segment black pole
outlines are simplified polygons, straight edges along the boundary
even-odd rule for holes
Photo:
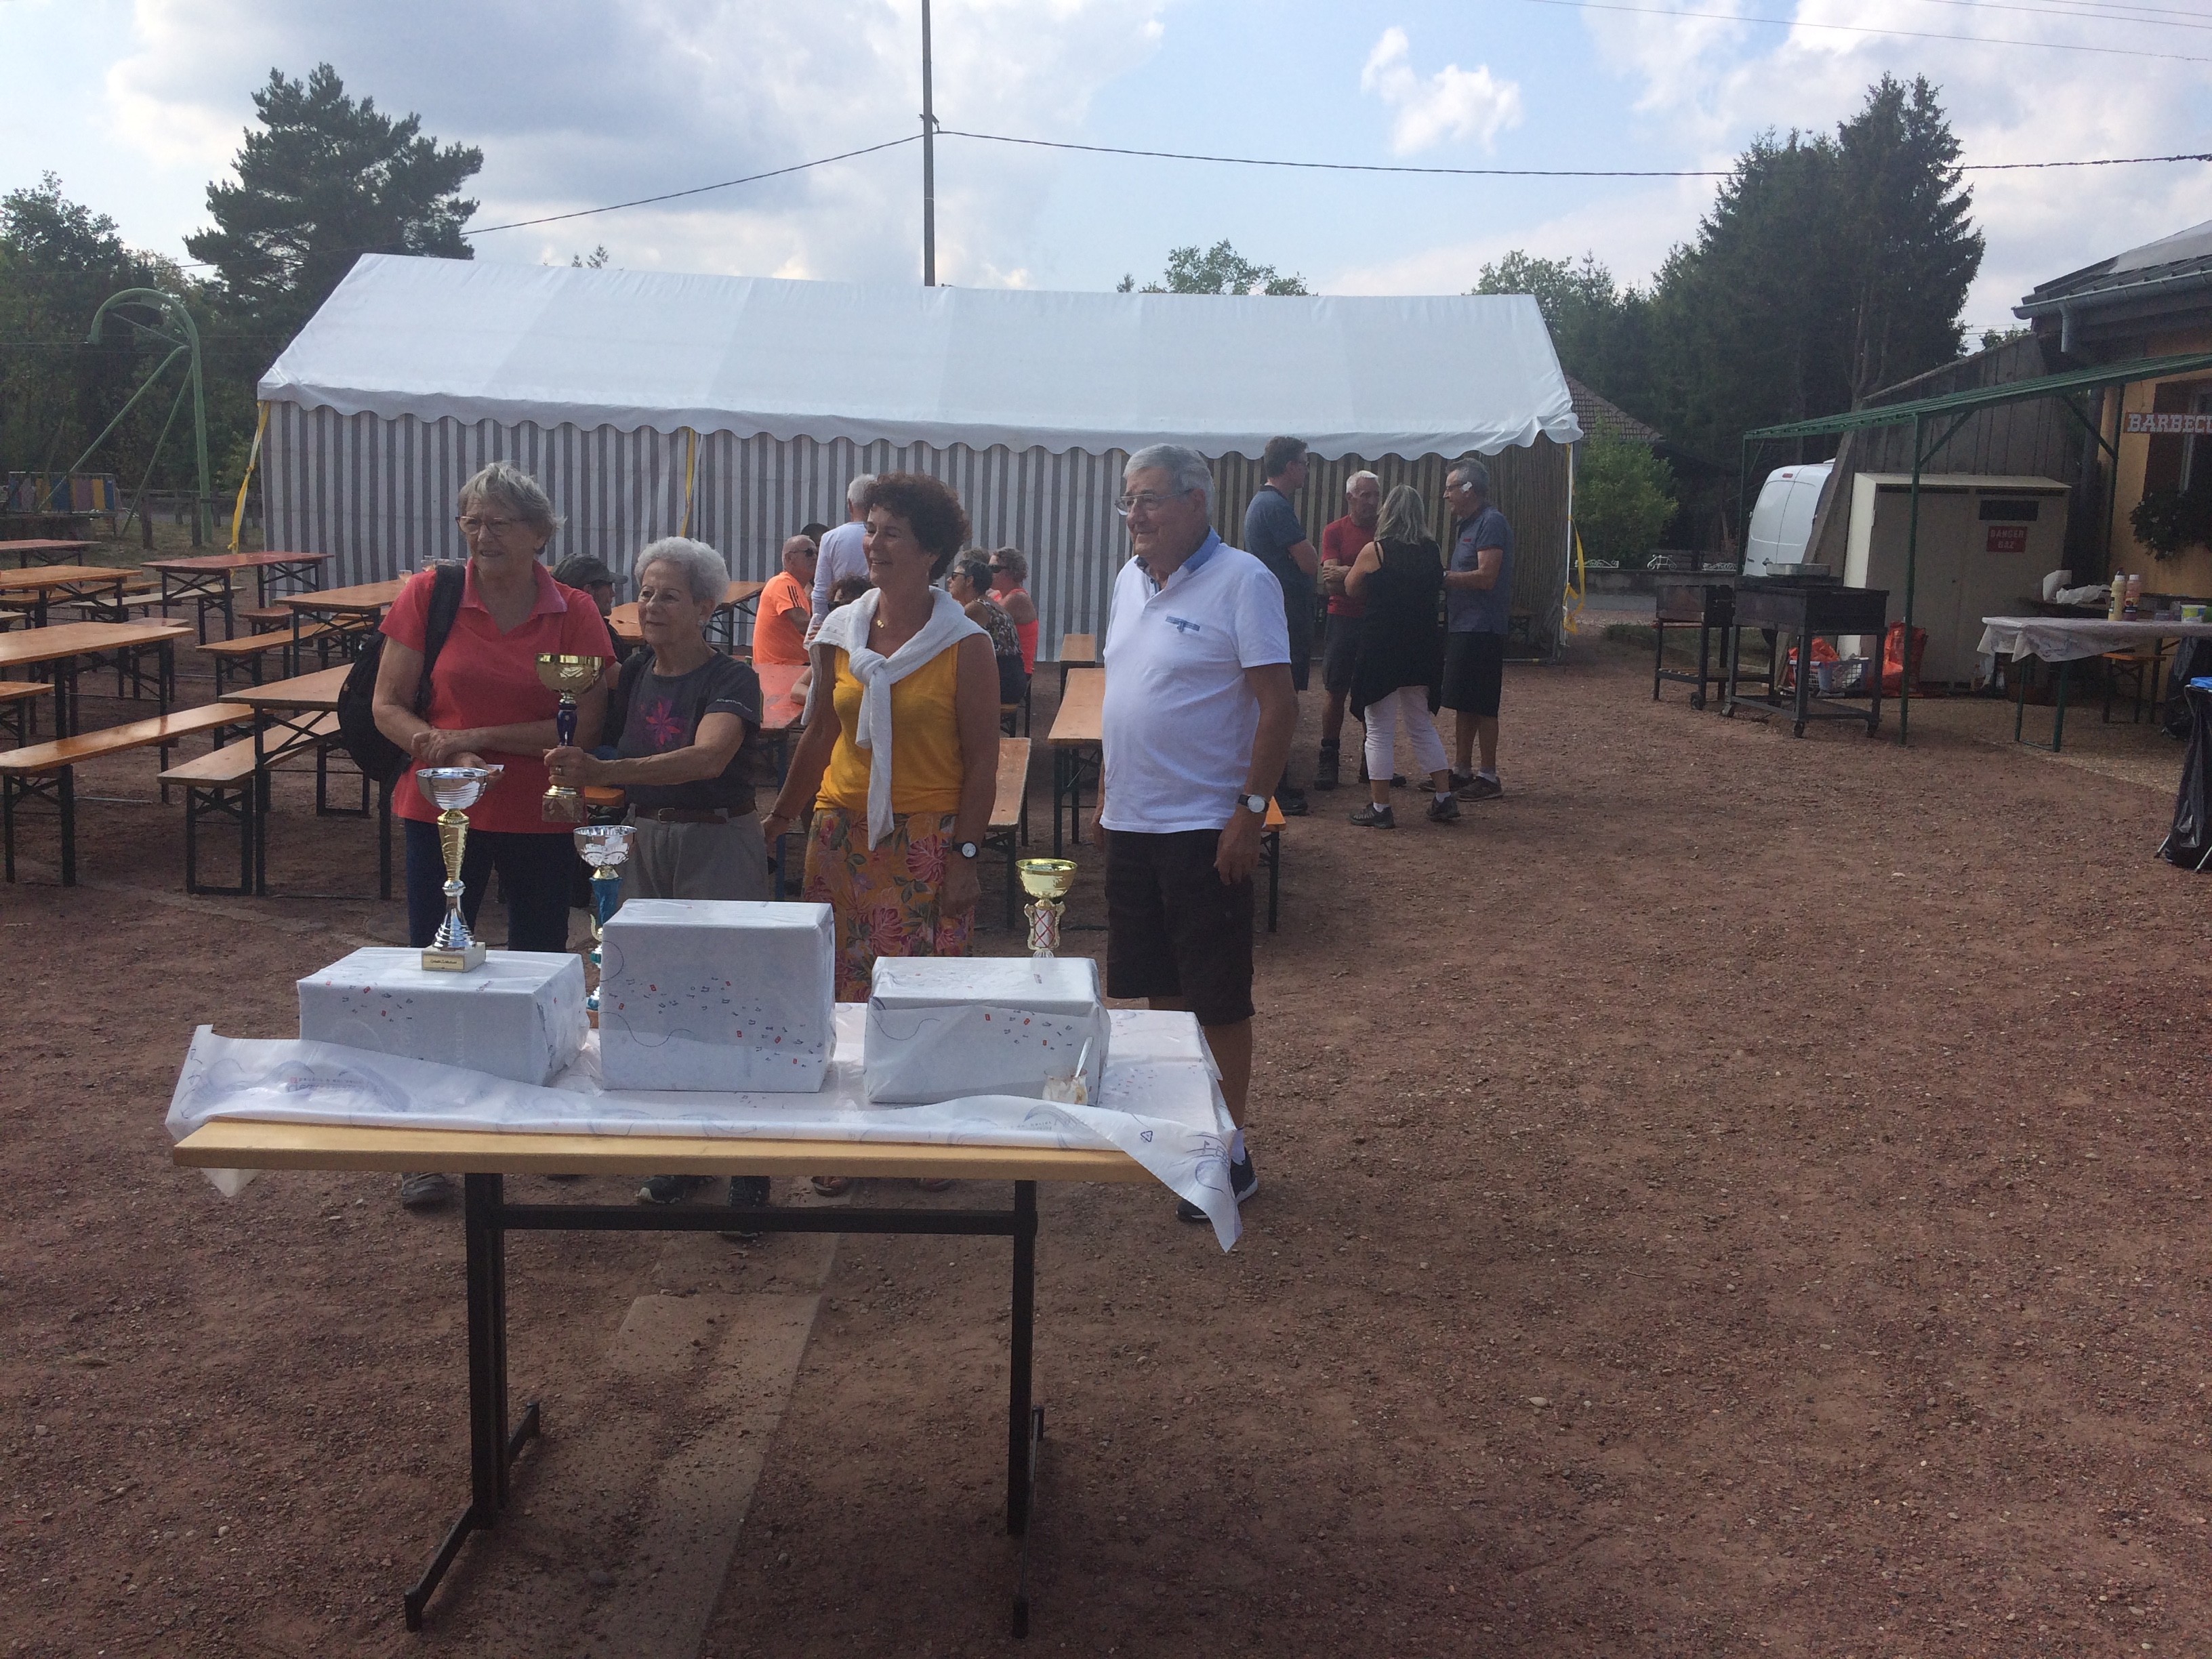
[[[933,160],[933,118],[929,0],[921,0],[923,191],[923,285],[936,286]]]

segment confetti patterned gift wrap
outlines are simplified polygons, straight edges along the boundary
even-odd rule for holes
[[[823,904],[635,899],[624,904],[605,926],[599,993],[600,1066],[607,1087],[631,1090],[811,1092],[819,1087],[834,1048],[834,932],[830,908]]]
[[[490,951],[482,968],[464,973],[423,970],[416,950],[367,947],[297,982],[301,1038],[465,1068],[531,1085],[546,1085],[576,1059],[588,1029],[582,961],[576,955]]]
[[[1047,1080],[1068,1079],[1082,1070],[1088,1099],[1097,1100],[1106,1063],[1109,1025],[1101,999],[1097,963],[1090,958],[878,958],[874,965],[864,1048],[865,1096],[872,1104],[923,1104],[984,1093],[1044,1098]]]

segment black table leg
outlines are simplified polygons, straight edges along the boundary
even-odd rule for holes
[[[59,659],[54,665],[56,735],[58,738],[73,736],[77,729],[77,662],[73,657]]]
[[[1731,626],[1728,630],[1723,649],[1725,671],[1723,686],[1722,711],[1724,718],[1733,718],[1736,696],[1741,633],[1741,628]]]
[[[1808,721],[1813,665],[1809,648],[1813,635],[1808,628],[1798,632],[1796,650],[1795,724],[1793,735],[1801,738],[1804,735]]]
[[[1008,1420],[1006,1526],[1008,1534],[1020,1538],[1026,1534],[1030,1503],[1030,1423],[1034,1319],[1034,1257],[1036,1231],[1036,1182],[1017,1182],[1015,1194],[1010,1345],[1011,1365]]]
[[[1702,710],[1706,705],[1706,684],[1709,674],[1711,628],[1710,623],[1700,621],[1698,634],[1698,684],[1691,701],[1693,708]]]

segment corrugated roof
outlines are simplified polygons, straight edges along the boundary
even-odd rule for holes
[[[2151,289],[2212,284],[2212,222],[2207,222],[2114,256],[2036,287],[2015,308],[2015,315],[2031,317],[2087,299],[2100,304],[2116,301]]]

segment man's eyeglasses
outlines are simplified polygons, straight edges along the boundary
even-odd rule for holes
[[[1191,492],[1171,492],[1166,493],[1144,491],[1121,495],[1115,503],[1115,511],[1125,519],[1139,509],[1151,512]]]
[[[457,520],[458,526],[465,536],[502,533],[523,521],[516,518],[490,518],[474,515],[462,515]]]

